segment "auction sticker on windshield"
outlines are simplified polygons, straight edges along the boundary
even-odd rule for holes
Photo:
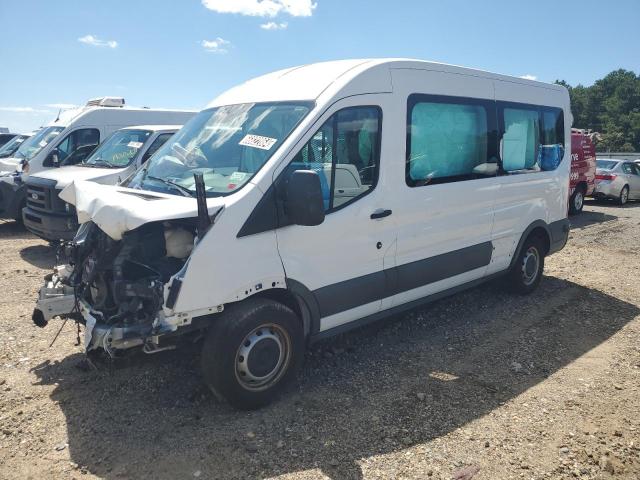
[[[266,150],[270,150],[277,141],[277,139],[272,138],[258,135],[254,135],[248,134],[239,142],[239,145],[251,147]]]
[[[131,141],[130,141],[127,146],[133,148],[138,149],[143,146],[143,142]]]

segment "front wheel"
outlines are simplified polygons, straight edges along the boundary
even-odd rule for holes
[[[576,187],[570,199],[569,206],[569,214],[574,215],[579,214],[583,210],[584,202],[584,192],[582,187]]]
[[[270,403],[290,380],[295,376],[301,364],[304,353],[304,338],[301,323],[294,312],[286,306],[274,301],[265,299],[249,299],[241,303],[230,305],[220,316],[210,328],[203,347],[201,364],[204,381],[218,398],[225,400],[235,407],[246,410],[258,408]]]
[[[628,202],[629,196],[629,187],[625,185],[622,189],[617,200],[618,205],[623,206]]]
[[[528,237],[519,253],[517,258],[507,276],[508,285],[513,292],[523,294],[528,294],[534,291],[540,283],[543,274],[544,266],[544,245],[542,240],[539,236]]]

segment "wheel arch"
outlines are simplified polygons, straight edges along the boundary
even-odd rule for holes
[[[305,339],[307,339],[319,330],[319,323],[320,317],[319,308],[313,294],[301,283],[291,279],[287,279],[287,288],[275,288],[261,291],[248,298],[264,298],[273,300],[283,304],[290,308],[302,322]]]
[[[510,269],[514,265],[519,255],[526,240],[532,236],[539,236],[543,240],[545,249],[544,253],[545,257],[549,253],[551,245],[551,232],[547,223],[542,220],[537,220],[529,225],[522,234],[510,263]]]

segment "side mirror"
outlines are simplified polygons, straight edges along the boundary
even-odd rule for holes
[[[57,148],[54,148],[51,152],[49,156],[50,158],[50,162],[53,167],[58,167],[60,166],[59,159],[59,152]]]
[[[296,170],[292,174],[287,185],[286,192],[285,211],[288,217],[293,224],[304,226],[315,226],[323,223],[325,216],[324,205],[320,179],[317,172],[309,170]]]

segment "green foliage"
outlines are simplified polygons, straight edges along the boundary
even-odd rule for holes
[[[580,85],[573,87],[563,80],[555,83],[565,86],[569,91],[574,119],[573,126],[577,128],[587,128],[602,133],[602,141],[597,144],[597,151],[617,151],[622,152],[631,151],[640,152],[640,76],[631,71],[621,69],[610,73],[602,79],[598,80],[591,86],[587,87]]]

